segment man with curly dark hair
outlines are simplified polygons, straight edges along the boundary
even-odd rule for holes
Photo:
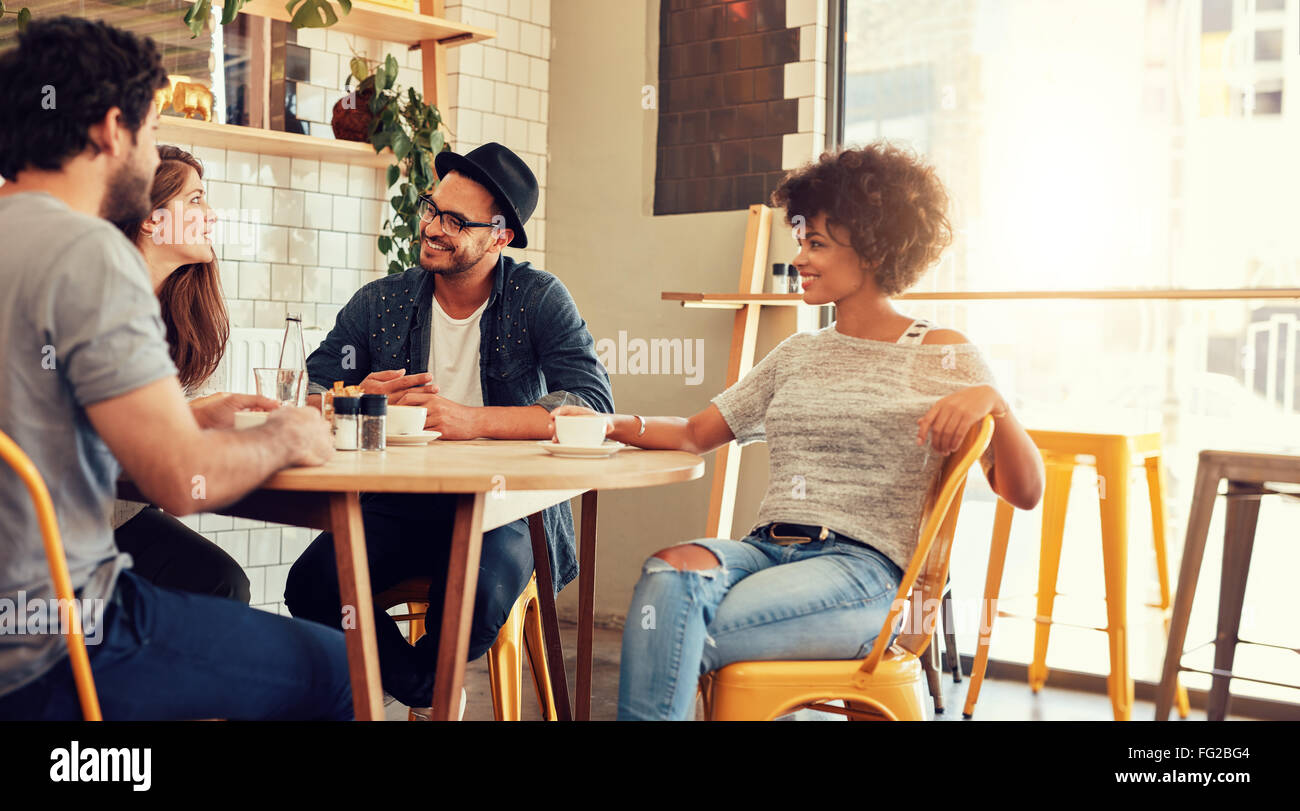
[[[340,631],[262,612],[230,600],[160,588],[131,572],[132,559],[116,547],[109,520],[119,473],[124,469],[148,499],[176,516],[211,510],[235,501],[281,468],[322,463],[333,453],[328,426],[314,409],[278,408],[260,428],[235,432],[232,413],[244,407],[275,408],[274,400],[231,394],[192,409],[186,404],[168,348],[157,299],[139,251],[108,220],[144,219],[149,213],[151,181],[159,161],[153,93],[168,82],[154,43],[101,23],[64,16],[34,21],[0,60],[0,171],[7,180],[0,190],[0,430],[26,452],[50,490],[73,587],[81,605],[91,668],[104,717],[111,720],[232,719],[351,719],[352,701],[344,641]],[[0,719],[69,720],[81,716],[64,635],[67,629],[55,606],[37,513],[14,469],[0,463]],[[15,628],[14,605],[35,618]]]
[[[666,548],[647,560],[631,601],[622,641],[619,719],[687,719],[693,716],[697,681],[703,673],[745,660],[851,659],[867,655],[916,546],[926,494],[944,460],[983,416],[993,414],[996,434],[980,462],[995,492],[1020,509],[1032,509],[1042,495],[1042,465],[1038,452],[996,389],[981,353],[960,334],[896,312],[890,300],[936,262],[951,239],[946,192],[932,169],[903,149],[876,144],[832,153],[788,175],[773,195],[773,204],[784,207],[801,249],[793,262],[804,282],[806,304],[836,304],[837,322],[822,330],[790,336],[703,411],[690,418],[615,415],[610,437],[642,447],[705,453],[729,442],[768,441],[771,479],[755,526],[743,540],[701,539]],[[649,606],[655,622],[643,624]]]

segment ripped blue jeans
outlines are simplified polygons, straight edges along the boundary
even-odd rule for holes
[[[873,548],[835,539],[780,546],[768,539],[765,526],[743,540],[703,539],[688,542],[710,549],[721,563],[713,569],[680,571],[658,557],[648,558],[633,593],[622,640],[618,710],[618,720],[689,720],[693,717],[699,676],[736,661],[848,659],[866,656],[887,616],[903,574],[897,565]]]

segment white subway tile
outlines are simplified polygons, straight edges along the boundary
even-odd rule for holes
[[[786,26],[790,28],[801,27],[805,25],[827,25],[827,4],[821,0],[786,0]]]
[[[360,201],[352,197],[336,196],[333,200],[333,216],[334,228],[352,232],[361,231],[360,208]]]
[[[246,529],[253,529],[265,527],[267,525],[265,521],[236,517],[232,519],[235,530]]]
[[[334,135],[331,123],[311,122],[309,125],[309,134],[314,137],[328,139],[333,139]]]
[[[328,194],[348,194],[348,165],[325,162],[319,164],[319,191]]]
[[[291,565],[282,564],[266,567],[264,599],[270,600],[283,601],[287,578]]]
[[[305,193],[297,190],[283,189],[274,189],[272,196],[272,211],[271,224],[299,228],[303,226],[303,218],[305,202]]]
[[[527,144],[527,150],[544,155],[547,151],[547,125],[534,121],[527,124],[528,133]],[[539,183],[542,182],[539,174]]]
[[[200,521],[200,531],[204,533],[217,532],[232,529],[232,521],[230,517],[213,513],[202,513]]]
[[[288,262],[288,237],[289,229],[280,226],[264,225],[259,227],[258,260],[265,262]]]
[[[331,295],[332,303],[341,305],[347,303],[358,288],[355,271],[344,269],[334,269],[332,273],[332,280]]]
[[[463,108],[458,111],[459,119],[456,128],[460,143],[464,145],[478,145],[483,143],[481,135],[482,131],[482,112],[480,111]]]
[[[245,262],[240,264],[239,281],[239,297],[243,299],[255,300],[269,298],[271,289],[270,282],[270,269],[268,264],[256,262]]]
[[[271,267],[271,298],[289,302],[298,301],[303,298],[303,271],[302,267],[295,265],[276,264]],[[300,230],[293,233],[305,233]]]
[[[324,88],[311,84],[298,82],[296,92],[297,106],[296,110],[297,116],[300,120],[315,122],[321,122],[326,120],[326,105]]]
[[[549,60],[551,46],[553,42],[553,35],[548,27],[544,32],[542,40],[542,49],[541,58],[545,60]]]
[[[335,231],[320,231],[318,237],[320,264],[336,267],[346,266],[347,253],[347,234]]]
[[[300,228],[290,230],[289,237],[289,262],[298,265],[310,265],[318,263],[318,231]]]
[[[545,32],[542,28],[531,23],[524,22],[520,24],[519,47],[522,52],[534,56],[541,56],[541,42]]]
[[[308,302],[288,302],[289,311],[301,313],[302,319],[302,324],[304,329],[315,329],[320,328],[315,317],[315,304]]]
[[[527,122],[519,118],[510,117],[506,119],[506,140],[503,142],[513,150],[518,152],[526,148],[526,144],[528,132]]]
[[[206,196],[209,203],[216,210],[223,219],[232,219],[237,215],[237,211],[240,207],[240,186],[234,183],[219,181],[209,181],[206,185]]]
[[[317,530],[294,527],[282,530],[281,549],[281,564],[293,564],[310,545],[316,536]]]
[[[303,28],[297,30],[297,44],[303,47],[311,49],[326,49],[326,29]]]
[[[499,47],[487,47],[484,54],[484,65],[482,77],[496,81],[505,81],[507,77],[507,53]]]
[[[505,116],[513,116],[517,114],[517,90],[516,86],[504,83],[497,83],[493,111]]]
[[[353,197],[373,198],[376,194],[375,181],[375,173],[371,168],[362,166],[350,166],[348,172],[348,194]]]
[[[219,262],[218,271],[222,284],[223,295],[228,299],[233,298],[238,298],[239,270],[240,263],[235,261],[228,262]]]
[[[253,568],[245,567],[245,571],[250,583],[250,604],[256,606],[264,602],[265,571],[265,567],[259,567]]]
[[[497,24],[498,41],[501,48],[513,51],[519,49],[519,37],[520,23],[516,20],[506,17],[500,17]]]
[[[241,566],[248,566],[249,545],[248,530],[233,530],[232,531],[217,533],[217,542],[219,547],[233,558]]]
[[[509,0],[509,15],[518,20],[527,20],[531,19],[531,5],[530,0]]]
[[[377,244],[375,235],[367,234],[348,234],[348,266],[356,271],[369,270],[381,267]]]
[[[224,180],[226,176],[226,150],[207,147],[196,146],[192,153],[200,162],[203,166],[203,177],[206,182],[217,180]]]
[[[359,37],[349,34],[344,34],[332,29],[326,29],[326,50],[338,54],[347,54],[356,51],[360,52],[364,49],[359,46]]]
[[[260,159],[257,154],[231,150],[227,152],[226,165],[226,179],[231,182],[244,183],[253,183],[257,181],[257,174],[259,169]]]
[[[302,268],[302,292],[303,298],[309,301],[319,303],[327,303],[331,301],[331,272],[328,268],[316,267]]]
[[[280,536],[281,530],[277,528],[263,528],[249,531],[249,566],[263,566],[279,563],[280,549]]]
[[[286,309],[285,302],[279,301],[255,301],[254,306],[254,327],[259,328],[283,328],[285,324]]]
[[[482,143],[495,142],[502,143],[505,139],[505,119],[503,116],[491,113],[486,113],[483,115],[482,136]]]
[[[315,192],[319,190],[320,177],[322,164],[318,161],[294,158],[291,162],[291,186],[296,189]]]
[[[544,91],[549,89],[549,62],[544,59],[530,57],[530,74],[528,84],[533,88]]]
[[[540,92],[529,88],[519,88],[517,98],[517,117],[530,121],[542,121],[546,119],[540,109]]]
[[[533,0],[532,7],[532,20],[540,26],[549,27],[550,23],[550,0]],[[549,36],[549,30],[544,32],[544,36]]]
[[[479,76],[483,75],[484,53],[486,46],[480,43],[476,43],[452,49],[452,51],[459,53],[460,57],[459,73]]]
[[[306,192],[305,197],[303,223],[305,227],[320,229],[327,229],[332,228],[333,199],[327,194],[312,192]]]
[[[512,52],[507,55],[506,78],[510,83],[523,86],[529,84],[530,72],[530,57],[524,53]]]
[[[341,305],[323,304],[317,304],[316,311],[318,325],[324,329],[331,329],[335,324],[338,313],[341,309]]]
[[[310,55],[310,82],[323,88],[338,89],[339,64],[340,60],[339,56],[322,50],[313,50]]]
[[[226,302],[232,328],[251,328],[255,326],[254,307],[252,301],[232,300]]]
[[[260,155],[259,171],[256,182],[262,186],[289,187],[291,179],[291,162],[289,158],[281,156]]]
[[[241,206],[246,213],[253,211],[260,222],[272,222],[272,188],[244,184],[241,188]]]

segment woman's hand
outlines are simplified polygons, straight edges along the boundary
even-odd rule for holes
[[[610,416],[586,407],[574,405],[562,405],[550,412],[549,432],[553,443],[559,441],[556,437],[555,416],[602,416],[607,418],[605,424],[605,432],[607,436],[614,429]]]
[[[276,401],[256,395],[222,393],[205,397],[191,403],[192,413],[201,428],[233,428],[233,416],[235,412],[243,410],[274,411],[279,407]]]
[[[917,445],[923,445],[928,434],[932,448],[945,456],[957,449],[973,425],[985,416],[992,414],[996,419],[1007,415],[1007,406],[998,391],[989,385],[977,385],[960,390],[939,400],[918,421]]]

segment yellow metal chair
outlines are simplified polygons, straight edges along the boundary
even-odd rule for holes
[[[527,655],[539,704],[545,720],[557,720],[557,712],[548,670],[542,628],[537,582],[535,573],[513,607],[487,656],[495,719],[499,721],[519,721],[522,717],[522,653]],[[426,633],[424,619],[428,609],[427,599],[430,582],[427,578],[413,578],[377,595],[375,602],[384,609],[403,604],[407,606],[407,614],[395,615],[393,619],[409,621],[408,639],[413,644]],[[414,720],[414,710],[409,717]]]
[[[972,428],[960,447],[947,457],[927,499],[917,547],[901,582],[896,598],[868,656],[862,660],[802,661],[750,661],[733,663],[703,676],[700,681],[706,718],[713,720],[769,720],[805,707],[849,716],[858,720],[926,720],[927,681],[920,662],[933,638],[947,575],[959,507],[968,471],[988,445],[993,433],[993,419],[987,416]],[[910,617],[892,645],[888,642],[904,605],[910,605]],[[844,708],[824,703],[838,698],[846,703]]]
[[[83,634],[78,604],[72,587],[66,559],[51,498],[39,472],[28,456],[4,433],[0,431],[0,457],[15,471],[25,484],[36,513],[57,598],[62,606],[67,606],[70,626],[66,635],[66,642],[75,683],[84,719],[88,721],[103,721]]]
[[[1167,634],[1172,606],[1165,539],[1164,473],[1161,461],[1161,433],[1103,434],[1031,430],[1027,431],[1043,455],[1046,473],[1038,582],[1034,653],[1027,677],[1034,693],[1046,683],[1048,671],[1045,663],[1060,563],[1065,516],[1075,467],[1092,458],[1098,477],[1107,620],[1105,630],[1109,635],[1110,668],[1108,688],[1115,720],[1129,720],[1135,689],[1129,673],[1127,631],[1127,580],[1129,475],[1134,457],[1141,459],[1147,478],[1160,597],[1155,607],[1162,610]],[[987,666],[993,617],[1015,615],[995,612],[1009,539],[1013,507],[999,498],[997,506],[987,576],[979,641],[964,709],[966,718],[972,715]],[[1185,687],[1179,683],[1176,702],[1181,717],[1188,717],[1189,705]]]

